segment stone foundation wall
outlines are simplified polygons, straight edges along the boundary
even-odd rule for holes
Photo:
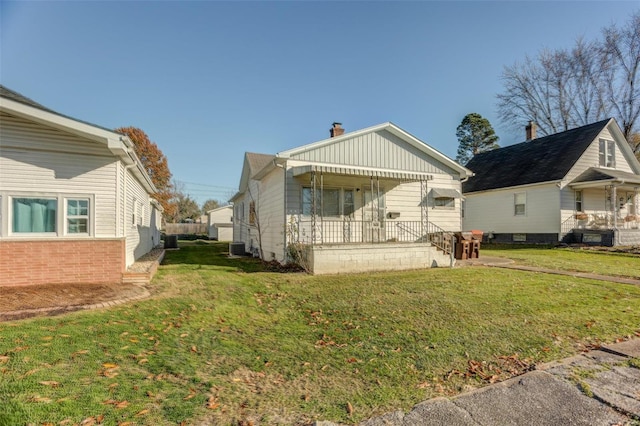
[[[83,283],[87,284],[110,283],[118,283],[122,281],[122,275],[125,270],[125,239],[114,239],[104,240],[69,240],[13,241],[0,241],[0,286],[15,286],[41,284]]]

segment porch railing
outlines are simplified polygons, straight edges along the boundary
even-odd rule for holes
[[[566,219],[561,225],[561,231],[563,235],[568,233],[575,229],[612,229],[616,227],[619,229],[640,229],[640,215],[619,215],[616,221],[612,212],[598,211],[592,211],[588,213],[583,213],[573,214]]]
[[[320,221],[316,221],[315,232],[312,232],[312,221],[302,220],[296,223],[297,229],[292,234],[297,238],[297,242],[308,244],[333,244],[366,243],[409,242],[430,242],[448,254],[452,249],[451,243],[453,234],[432,223],[425,225],[420,221],[366,221],[343,219],[324,219]]]

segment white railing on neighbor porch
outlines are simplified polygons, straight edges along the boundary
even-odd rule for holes
[[[446,253],[450,253],[451,248],[452,234],[432,223],[424,224],[420,221],[365,221],[345,219],[323,219],[316,221],[315,233],[312,233],[312,222],[308,220],[301,220],[292,225],[296,227],[291,232],[294,241],[306,244],[339,244],[362,243],[409,242],[429,242],[441,249]]]
[[[561,232],[564,235],[570,232],[574,229],[590,229],[594,230],[601,229],[640,229],[640,215],[627,215],[623,217],[618,216],[616,220],[611,212],[598,211],[594,212],[573,214],[564,221],[561,226]]]

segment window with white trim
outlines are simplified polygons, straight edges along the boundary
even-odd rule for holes
[[[615,142],[610,140],[599,139],[599,167],[606,167],[615,168]]]
[[[522,216],[526,214],[526,193],[518,193],[514,194],[514,215],[518,216],[522,215]]]
[[[576,212],[583,212],[583,193],[581,190],[577,190],[576,192],[575,190],[575,208]]]
[[[455,207],[455,199],[452,197],[435,197],[434,200],[434,206],[435,208],[444,209],[454,209]]]
[[[14,233],[55,233],[57,230],[57,220],[58,202],[57,198],[12,197],[12,211],[13,217],[11,231]]]
[[[75,198],[66,198],[66,234],[89,234],[89,199]]]
[[[7,202],[5,209],[8,214],[6,228],[9,235],[22,236],[36,235],[57,237],[69,235],[76,236],[88,236],[92,234],[92,228],[93,202],[91,196],[76,194],[71,195],[39,193],[35,196],[28,193],[20,193],[13,195],[5,195],[3,199]]]
[[[353,217],[355,206],[355,201],[354,190],[350,188],[325,188],[321,190],[316,190],[316,213],[322,215],[322,217],[338,217],[342,216],[349,217]],[[313,208],[311,187],[302,187],[302,215],[311,215]]]

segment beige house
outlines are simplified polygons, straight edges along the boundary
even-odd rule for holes
[[[477,155],[466,165],[476,174],[462,185],[465,197],[464,230],[478,229],[495,242],[553,243],[560,242],[605,245],[640,245],[640,166],[615,119],[608,119],[571,130],[539,138],[535,138],[535,126],[532,122],[528,128],[527,141]]]
[[[244,243],[245,251],[267,260],[290,261],[292,248],[303,248],[311,271],[316,274],[329,273],[421,268],[452,265],[452,233],[461,230],[461,181],[471,176],[470,171],[393,124],[386,123],[346,134],[339,123],[333,124],[330,138],[272,155],[246,153],[238,192],[231,200],[234,205],[233,241]]]
[[[157,191],[133,150],[133,143],[124,135],[59,114],[5,87],[0,86],[0,285],[21,285],[55,283],[107,283],[121,282],[128,266],[160,243],[161,206],[151,197]]]
[[[233,237],[233,225],[232,221],[233,209],[231,205],[228,205],[207,211],[207,219],[208,235],[209,239],[221,241],[232,241]]]

